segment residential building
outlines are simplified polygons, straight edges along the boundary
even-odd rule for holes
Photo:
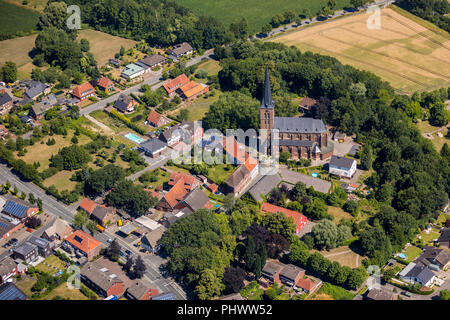
[[[33,235],[28,238],[27,242],[32,244],[36,246],[38,250],[38,254],[44,258],[46,258],[50,255],[52,254],[52,250],[51,245],[49,241],[45,239],[37,237]]]
[[[275,282],[279,283],[281,282],[279,276],[284,266],[284,265],[281,264],[276,262],[271,261],[267,261],[261,272],[262,277],[269,281],[267,285],[270,285]]]
[[[105,91],[109,92],[114,91],[114,83],[107,77],[103,76],[93,81],[93,86],[96,87],[97,87],[102,90]]]
[[[184,184],[185,186],[184,180],[181,179],[176,183],[172,187],[167,194],[165,194],[158,204],[157,207],[158,210],[166,211],[170,211],[174,210],[178,203],[184,199],[184,197],[190,192],[185,188]]]
[[[158,66],[162,66],[166,60],[166,58],[165,57],[158,54],[153,54],[155,55],[148,56],[143,59],[138,61],[136,64],[141,67],[146,71],[144,72],[149,72],[153,69]]]
[[[6,140],[9,136],[9,131],[4,125],[0,125],[0,139]],[[1,207],[0,210],[1,212]]]
[[[23,225],[23,223],[19,222],[21,221],[8,216],[4,216],[0,217],[0,239],[6,239],[11,236],[14,232],[18,231]]]
[[[127,288],[127,290],[125,294],[129,299],[134,300],[151,300],[152,296],[157,296],[159,292],[157,289],[153,289],[148,281],[147,281],[143,279],[138,280],[140,281],[135,281],[131,286]]]
[[[183,43],[175,45],[171,51],[170,50],[170,55],[174,56],[175,58],[179,58],[183,56],[188,55],[193,53],[193,49],[191,45],[186,42],[183,42]]]
[[[309,97],[305,97],[299,102],[299,106],[300,110],[304,113],[308,113],[311,109],[317,102],[316,100]]]
[[[279,278],[281,283],[287,286],[291,287],[295,286],[297,282],[305,276],[305,270],[297,266],[290,264],[286,264],[279,273]]]
[[[182,74],[177,77],[171,80],[170,80],[163,84],[164,89],[166,90],[169,95],[170,96],[171,96],[176,93],[175,92],[177,89],[186,84],[189,83],[189,79],[188,78],[185,74]]]
[[[439,236],[438,241],[440,245],[450,249],[450,228],[443,228],[440,233],[440,238]]]
[[[296,226],[296,232],[298,233],[307,223],[307,218],[302,214],[298,212],[291,210],[278,206],[265,202],[264,201],[261,207],[261,211],[266,212],[264,213],[278,214],[282,213],[283,214],[287,217],[291,217],[293,219],[294,223]]]
[[[116,221],[115,217],[115,209],[111,207],[99,206],[97,206],[94,210],[90,217],[93,220],[97,222],[100,226],[104,227],[107,225]]]
[[[23,98],[27,100],[35,100],[40,96],[49,94],[51,91],[51,87],[48,85],[38,81],[32,80],[31,81],[27,81],[26,84],[28,88],[25,92]]]
[[[15,259],[20,259],[29,264],[30,263],[36,261],[39,255],[37,246],[31,243],[27,242],[24,243],[12,249],[13,255]]]
[[[232,193],[236,196],[240,195],[250,183],[257,176],[259,172],[259,168],[257,160],[253,158],[249,157],[244,164],[239,165],[239,166],[228,178],[225,182],[227,192]]]
[[[433,282],[435,278],[435,274],[427,267],[420,266],[413,262],[411,262],[398,274],[402,280],[406,282],[413,283],[411,284],[419,283],[423,286],[430,287]]]
[[[94,87],[88,82],[86,82],[74,88],[72,92],[72,95],[79,100],[78,103],[79,104],[85,101],[91,97],[96,97],[96,91]]]
[[[155,254],[160,250],[160,240],[163,234],[166,230],[166,228],[162,225],[157,228],[156,229],[151,231],[142,237],[140,246],[145,250],[151,252]]]
[[[4,92],[6,93],[1,94],[0,97],[0,115],[4,115],[8,113],[11,109],[13,105],[13,101],[11,97],[8,93]]]
[[[58,104],[58,102],[54,94],[52,94],[45,97],[39,102],[36,103],[31,106],[30,111],[30,115],[35,119],[39,119],[43,118],[44,114],[54,106]]]
[[[20,117],[21,122],[25,124],[33,125],[33,118],[29,116],[25,115]],[[33,109],[30,109],[30,115],[32,110]]]
[[[209,91],[209,86],[201,83],[198,83],[194,81],[191,81],[181,86],[176,90],[179,94],[182,99],[189,101],[193,99],[199,95],[205,93]]]
[[[129,64],[128,64],[122,72],[121,75],[121,77],[127,80],[131,80],[135,78],[144,74],[145,70],[141,67],[133,63]]]
[[[113,295],[117,297],[121,297],[124,292],[124,283],[116,274],[112,273],[106,268],[94,262],[90,262],[81,267],[81,279],[84,284],[103,297],[107,297]]]
[[[167,143],[157,138],[152,138],[141,143],[138,148],[142,151],[145,152],[146,155],[152,157],[150,158],[155,158],[159,157],[159,156],[167,153]]]
[[[28,202],[10,195],[4,197],[7,201],[3,208],[2,212],[7,215],[19,220],[23,222],[32,216],[39,212],[39,207]]]
[[[423,250],[422,254],[414,261],[418,266],[428,267],[432,270],[439,271],[439,269],[445,270],[450,267],[450,252],[444,249],[440,249],[435,247],[430,246],[426,246]]]
[[[114,104],[114,107],[118,110],[123,113],[127,113],[132,112],[136,109],[135,108],[139,106],[139,103],[130,96],[124,94],[120,94],[118,98]]]
[[[170,179],[168,182],[169,187],[170,186],[174,186],[178,181],[183,180],[184,184],[184,188],[189,191],[191,191],[199,187],[200,185],[200,181],[192,175],[188,173],[176,172],[172,172]]]
[[[0,301],[3,300],[8,300],[12,301],[19,300],[27,300],[28,298],[15,284],[10,282],[6,282],[6,283],[0,285]]]
[[[101,243],[91,236],[80,230],[76,230],[64,240],[64,247],[78,256],[83,256],[90,260],[99,254],[102,247]]]
[[[0,284],[4,283],[4,282],[18,274],[17,264],[16,264],[12,258],[8,256],[9,257],[7,257],[0,261]]]
[[[84,211],[89,215],[90,215],[94,212],[95,208],[99,205],[97,203],[87,198],[84,198],[81,203],[80,202],[79,208]]]
[[[176,209],[181,210],[185,208],[189,209],[191,213],[195,212],[200,209],[205,208],[211,207],[210,202],[208,197],[199,187],[193,190],[184,197],[184,199],[177,204]]]
[[[384,288],[372,288],[374,289],[370,289],[369,293],[367,295],[367,300],[397,300],[398,298],[398,294],[390,291],[388,289]]]
[[[296,287],[301,289],[306,293],[311,293],[315,291],[319,286],[322,282],[319,280],[313,281],[312,279],[308,278],[303,278],[303,277],[299,279],[296,284]]]
[[[259,142],[266,147],[267,154],[271,155],[271,131],[275,129],[279,130],[279,150],[274,150],[275,155],[279,152],[286,152],[290,153],[292,159],[308,158],[314,160],[323,160],[331,157],[334,149],[333,143],[328,140],[328,133],[326,127],[321,119],[317,119],[302,117],[298,118],[292,117],[275,117],[275,105],[272,96],[268,69],[266,69],[264,88],[260,109],[260,127],[264,130],[269,130],[267,140]]]
[[[53,222],[51,226],[46,229],[43,233],[41,237],[51,242],[60,241],[64,240],[67,236],[69,236],[73,231],[69,224],[65,221],[61,219],[57,218],[56,218]]]
[[[149,114],[145,122],[145,124],[154,126],[155,127],[160,127],[168,124],[172,121],[165,116],[157,112],[153,109],[152,109]]]
[[[339,177],[350,178],[353,176],[356,171],[357,165],[356,160],[352,159],[333,155],[330,160],[329,167],[329,173],[332,174],[339,176]]]

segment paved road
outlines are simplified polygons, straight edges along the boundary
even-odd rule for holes
[[[140,89],[142,85],[147,84],[153,86],[159,84],[161,81],[162,69],[156,72],[152,72],[152,76],[145,80],[145,81],[135,85],[120,92],[127,95],[132,94],[130,93],[136,94],[140,93]],[[115,95],[111,96],[93,104],[81,110],[80,111],[80,115],[85,115],[90,113],[96,110],[100,110],[105,108],[108,103],[112,103],[116,101],[118,96],[116,93]],[[195,57],[190,60],[186,63],[186,67],[191,66],[199,62],[204,58],[209,58],[212,53],[213,53],[213,49],[209,49],[211,50],[206,51],[203,55]]]
[[[170,156],[169,154],[167,155],[163,155],[158,158],[154,159],[150,158],[146,156],[143,156],[146,161],[148,165],[147,167],[140,171],[134,174],[127,177],[126,179],[133,181],[135,181],[143,174],[148,171],[150,171],[162,166],[166,164],[169,159],[170,161]]]

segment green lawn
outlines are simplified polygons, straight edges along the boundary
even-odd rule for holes
[[[352,300],[355,295],[348,291],[340,287],[325,282],[317,293],[319,295],[323,293],[327,294],[335,300]]]
[[[38,21],[39,15],[37,12],[20,7],[13,4],[8,3],[2,0],[0,0],[0,33],[7,34],[16,34],[16,32],[21,31],[28,32],[36,28],[36,25]]]
[[[208,177],[212,180],[218,185],[227,180],[230,175],[234,172],[236,168],[231,165],[214,165],[214,166],[208,169]]]
[[[175,111],[175,114],[178,115],[182,109],[188,109],[189,111],[188,120],[195,121],[197,121],[203,119],[205,115],[209,110],[210,105],[217,101],[218,100],[220,96],[220,92],[218,91],[214,91],[217,93],[213,96],[209,96],[209,97],[202,96],[197,98],[186,106],[179,109]]]
[[[312,14],[316,14],[321,8],[327,4],[328,0],[317,0],[313,1],[309,0],[279,0],[275,1],[271,0],[224,0],[220,1],[214,0],[176,0],[176,2],[191,9],[198,15],[209,15],[215,17],[223,23],[227,29],[232,21],[246,17],[250,33],[257,33],[261,31],[261,27],[266,23],[270,21],[273,16],[278,13],[282,13],[288,10],[292,10],[300,14],[304,8],[308,8]],[[349,4],[350,0],[337,0],[337,8],[341,8]]]
[[[422,249],[419,248],[415,246],[409,246],[404,252],[407,256],[406,262],[408,262],[408,263],[414,260],[422,253]]]
[[[439,238],[440,234],[439,233],[432,230],[428,234],[424,232],[423,232],[420,234],[423,240],[427,243],[434,240],[435,239]]]

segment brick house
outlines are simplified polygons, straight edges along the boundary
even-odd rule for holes
[[[13,101],[9,94],[5,92],[6,93],[0,94],[0,115],[4,115],[8,113],[12,107],[13,105]]]
[[[183,179],[179,179],[177,183],[174,184],[167,194],[165,194],[158,204],[157,207],[158,210],[166,211],[170,211],[174,210],[176,206],[189,192],[185,187],[185,184]]]
[[[129,299],[134,300],[151,300],[151,297],[155,296],[159,294],[159,290],[151,288],[150,283],[149,283],[145,280],[141,279],[141,280],[133,282],[131,286],[127,288],[127,290],[125,294]]]
[[[96,91],[94,87],[88,82],[86,82],[74,88],[72,92],[72,95],[78,99],[79,99],[79,103],[83,102],[90,98],[91,97],[96,97]]]
[[[83,256],[90,260],[99,254],[102,247],[101,243],[91,236],[80,230],[76,230],[64,240],[64,247],[69,250],[80,256]]]
[[[277,214],[283,213],[286,217],[290,217],[293,219],[294,223],[296,226],[296,232],[298,233],[307,223],[307,218],[302,214],[298,212],[291,210],[278,206],[265,202],[263,202],[260,210],[266,213]]]
[[[38,250],[38,254],[44,258],[46,258],[53,253],[52,251],[51,244],[48,240],[41,238],[37,237],[33,235],[26,241],[36,246]]]
[[[124,291],[124,284],[122,280],[116,275],[111,272],[106,268],[101,266],[94,262],[91,262],[84,265],[81,269],[81,279],[83,283],[101,296],[105,298],[111,295],[114,295],[119,298],[123,295]]]
[[[196,188],[200,186],[200,181],[193,176],[187,173],[177,172],[173,172],[168,183],[169,186],[174,186],[178,181],[183,180],[185,190],[191,191]]]
[[[155,127],[160,127],[168,124],[170,121],[168,118],[152,109],[147,118],[145,124],[154,126]]]
[[[205,93],[209,91],[209,86],[201,83],[198,83],[194,81],[191,81],[181,86],[177,89],[177,91],[182,99],[189,101],[192,100],[199,95]]]
[[[296,285],[300,279],[302,279],[305,275],[305,270],[297,266],[290,264],[286,264],[280,272],[279,275],[280,282],[285,285],[291,287],[296,286]]]
[[[118,98],[114,104],[114,108],[123,113],[127,113],[132,112],[136,109],[135,108],[139,106],[139,103],[130,96],[124,94],[120,94]]]
[[[65,221],[58,218],[56,218],[51,226],[46,229],[43,233],[41,237],[51,242],[60,241],[64,240],[66,237],[70,235],[73,231],[69,224]]]
[[[31,243],[27,242],[26,242],[21,245],[12,249],[14,258],[17,259],[17,258],[22,260],[29,264],[30,263],[36,261],[39,255],[37,246]]]
[[[115,209],[111,207],[97,206],[91,215],[91,219],[95,221],[100,225],[104,227],[105,226],[116,221],[115,217]]]
[[[18,270],[17,265],[11,257],[6,257],[6,258],[0,261],[0,284],[1,284],[5,282],[12,277],[13,277],[18,274]]]
[[[170,80],[163,84],[164,89],[166,90],[169,95],[170,96],[174,95],[177,89],[186,84],[189,83],[189,79],[188,78],[185,74],[182,74],[177,77],[171,80]]]
[[[273,283],[275,282],[277,283],[281,283],[280,278],[280,273],[282,270],[284,266],[282,264],[275,262],[271,261],[267,261],[261,272],[261,275],[263,279],[260,279],[260,283],[264,286],[269,286]],[[266,281],[263,280],[265,279]]]
[[[19,220],[23,223],[29,218],[39,212],[39,208],[35,205],[31,204],[28,202],[10,195],[4,197],[7,201],[3,208],[2,212],[7,215],[15,219]]]
[[[98,79],[94,81],[93,82],[94,87],[97,87],[104,91],[106,91],[110,92],[114,90],[114,83],[108,78],[104,76],[103,76]]]
[[[18,221],[14,221],[10,218],[12,221],[8,221],[4,218],[0,218],[0,239],[6,239],[11,236],[14,232],[18,231],[22,226],[23,228],[23,223],[13,223],[11,222],[16,222]]]

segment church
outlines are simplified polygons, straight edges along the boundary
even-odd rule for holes
[[[327,129],[324,123],[321,119],[298,117],[275,117],[275,106],[272,97],[271,88],[268,70],[266,67],[264,89],[260,109],[260,128],[270,130],[279,129],[279,137],[278,141],[279,147],[279,153],[284,152],[289,152],[292,160],[304,158],[314,160],[324,160],[330,158],[333,153],[334,146],[332,142],[328,140],[328,134]],[[268,150],[271,149],[269,144]],[[271,133],[269,132],[269,138]]]

